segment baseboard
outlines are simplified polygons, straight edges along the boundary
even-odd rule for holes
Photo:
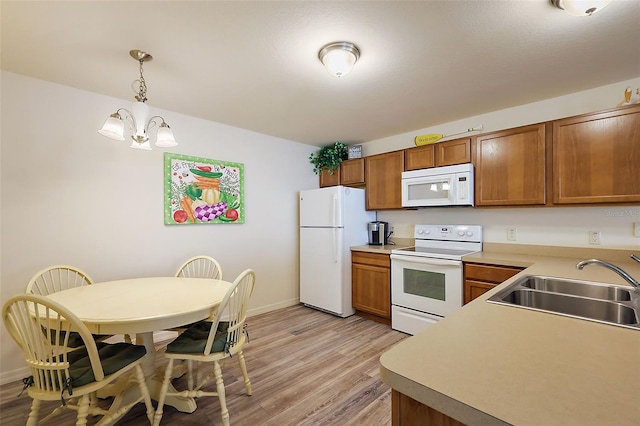
[[[284,308],[292,306],[299,304],[299,298],[294,298],[296,299],[291,299],[273,304],[250,309],[247,312],[247,316],[249,317],[265,313]]]
[[[24,378],[30,376],[30,369],[27,367],[23,367],[18,369],[17,369],[0,374],[0,385],[4,385],[13,382],[20,381]]]
[[[299,303],[299,299],[295,298],[273,304],[250,309],[247,313],[249,317],[288,307],[296,305]],[[28,367],[23,367],[18,369],[17,369],[0,374],[0,385],[6,384],[21,380],[30,375],[30,371]],[[168,331],[162,331],[154,332],[154,342],[160,342],[172,339],[176,336],[176,332]],[[118,341],[122,341],[122,336],[118,335],[108,339],[109,344]]]

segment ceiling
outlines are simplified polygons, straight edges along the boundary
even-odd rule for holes
[[[609,7],[590,17],[573,17],[551,5],[549,0],[507,1],[202,1],[1,1],[1,69],[117,98],[133,100],[132,82],[139,77],[138,63],[129,56],[129,49],[142,49],[155,57],[144,66],[150,108],[160,108],[307,144],[319,146],[338,140],[352,144],[418,130],[463,118],[639,77],[640,73],[640,0],[614,0]],[[325,44],[342,39],[356,43],[362,54],[352,73],[340,79],[328,75],[317,58],[318,50]],[[178,140],[180,130],[173,128]]]

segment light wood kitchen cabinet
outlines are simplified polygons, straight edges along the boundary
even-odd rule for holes
[[[401,203],[401,175],[404,169],[404,155],[403,151],[394,151],[387,153],[374,155],[365,157],[366,206],[366,210],[375,210],[398,209],[402,208]]]
[[[392,389],[392,426],[422,426],[426,425],[433,426],[464,426],[464,424],[434,409],[415,400],[404,394]]]
[[[320,188],[332,186],[336,186],[340,184],[340,168],[339,168],[331,174],[329,171],[325,170],[321,171],[319,175],[319,186]]]
[[[430,145],[425,145],[407,149],[404,150],[404,171],[408,171],[429,168],[435,167],[435,144],[428,144]]]
[[[343,160],[337,170],[332,174],[325,170],[322,171],[319,176],[319,187],[324,187],[341,185],[348,186],[363,186],[365,183],[365,158],[357,158],[359,159]]]
[[[542,123],[476,136],[474,140],[475,188],[475,206],[509,206],[532,205],[546,205],[546,125]]]
[[[443,166],[468,163],[471,162],[471,138],[461,138],[454,140],[421,146],[404,150],[405,171],[415,170]]]
[[[390,258],[389,254],[352,251],[352,304],[358,315],[390,325],[391,315],[390,276]]]
[[[435,144],[435,162],[437,167],[459,164],[470,163],[471,161],[471,138],[462,138]]]
[[[640,106],[634,106],[553,121],[553,200],[554,204],[640,202]]]
[[[364,158],[359,158],[342,161],[340,165],[340,184],[346,186],[356,186],[365,184],[365,162]]]
[[[464,282],[464,304],[468,303],[474,299],[490,290],[520,272],[525,268],[520,267],[497,265],[480,264],[464,262],[463,266]]]

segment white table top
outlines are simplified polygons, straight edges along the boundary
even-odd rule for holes
[[[68,308],[84,322],[92,333],[98,334],[145,333],[179,326],[207,318],[212,310],[220,303],[232,283],[222,280],[168,277],[151,277],[103,282],[62,291],[48,295],[48,297]]]

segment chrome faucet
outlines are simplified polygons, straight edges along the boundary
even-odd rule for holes
[[[591,259],[587,260],[584,260],[577,263],[576,268],[581,271],[585,266],[593,264],[599,265],[603,267],[607,268],[615,272],[619,275],[632,286],[637,289],[640,289],[640,282],[635,279],[628,273],[619,267],[615,265],[605,261],[597,259]],[[640,258],[633,253],[630,257],[636,262],[640,263]]]

